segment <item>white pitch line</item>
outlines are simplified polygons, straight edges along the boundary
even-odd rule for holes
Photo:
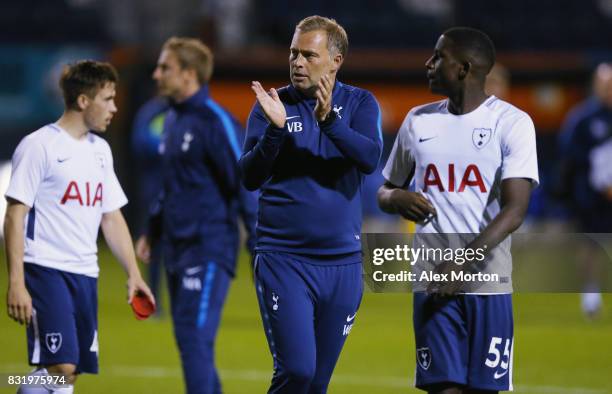
[[[334,374],[332,378],[333,383],[339,385],[349,385],[365,387],[377,387],[407,389],[413,388],[411,376],[402,377],[394,376],[379,376],[365,377],[361,375]],[[146,367],[124,366],[114,365],[110,367],[104,367],[103,374],[109,376],[140,378],[182,378],[181,368],[156,366]],[[542,385],[515,385],[515,392],[519,393],[523,392],[533,394],[606,394],[606,389],[594,389],[579,387],[566,387]],[[256,370],[238,370],[220,369],[219,373],[223,379],[228,380],[267,382],[271,380],[272,371]],[[22,364],[5,364],[0,366],[0,373],[21,371],[27,367]]]

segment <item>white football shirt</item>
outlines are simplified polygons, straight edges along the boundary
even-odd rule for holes
[[[99,270],[97,262],[97,240],[102,214],[118,209],[128,202],[114,171],[111,151],[107,141],[91,133],[78,141],[56,124],[50,124],[26,136],[19,144],[12,158],[12,174],[6,196],[21,202],[31,208],[25,223],[25,262],[97,278]]]
[[[387,181],[399,187],[405,186],[413,172],[415,191],[423,194],[436,209],[437,216],[425,224],[417,224],[417,233],[462,234],[478,234],[499,214],[501,199],[501,181],[508,178],[528,178],[535,184],[539,183],[534,123],[525,112],[494,96],[490,96],[478,108],[467,114],[457,115],[448,112],[448,99],[416,107],[408,113],[399,131],[383,173]],[[496,248],[494,261],[503,261],[506,267],[491,266],[492,272],[502,273],[509,278],[511,271],[510,242],[510,237]],[[503,286],[511,292],[511,286]]]

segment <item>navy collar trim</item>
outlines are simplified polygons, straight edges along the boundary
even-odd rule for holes
[[[199,106],[209,98],[209,89],[208,85],[204,85],[193,95],[185,100],[179,103],[173,102],[172,106],[178,109],[187,108],[191,108]]]

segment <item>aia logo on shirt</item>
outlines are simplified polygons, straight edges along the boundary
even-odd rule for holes
[[[437,187],[440,192],[448,191],[449,192],[464,192],[466,187],[477,187],[482,194],[487,192],[479,167],[474,164],[469,164],[465,169],[464,174],[455,174],[455,164],[449,163],[447,170],[447,177],[448,183],[444,185],[440,176],[440,172],[435,164],[428,164],[424,174],[424,191],[426,192],[429,187]],[[456,179],[461,179],[457,188],[456,186]]]
[[[102,204],[103,196],[103,187],[102,183],[98,183],[95,187],[88,182],[86,182],[80,186],[76,181],[70,181],[62,198],[60,204],[65,205],[68,201],[73,200],[81,206],[95,207],[96,203]]]

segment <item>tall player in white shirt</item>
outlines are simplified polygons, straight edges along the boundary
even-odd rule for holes
[[[527,114],[494,96],[487,96],[484,89],[485,79],[495,62],[495,50],[492,42],[483,32],[468,28],[453,28],[444,32],[437,42],[432,56],[426,63],[430,91],[449,97],[444,100],[414,108],[408,114],[399,131],[393,148],[383,172],[386,182],[379,190],[378,199],[382,209],[417,222],[417,233],[449,234],[453,233],[474,234],[468,248],[476,249],[486,246],[491,255],[496,255],[484,270],[499,273],[503,280],[468,295],[455,280],[444,284],[440,287],[416,288],[414,296],[414,322],[417,357],[416,386],[431,393],[486,393],[512,389],[513,322],[511,300],[511,258],[509,248],[510,234],[520,226],[526,213],[532,187],[538,183],[538,175],[534,124]],[[415,192],[405,189],[414,174]],[[476,268],[465,262],[461,269],[468,270]]]
[[[97,373],[97,283],[98,269],[96,240],[100,226],[111,250],[123,266],[128,276],[128,303],[138,293],[143,293],[154,303],[153,297],[138,270],[129,230],[119,208],[128,203],[114,172],[111,151],[106,141],[89,131],[104,132],[116,111],[114,100],[117,73],[110,64],[91,61],[81,61],[65,68],[60,82],[65,102],[65,112],[59,120],[28,135],[21,141],[13,156],[11,181],[6,196],[8,203],[4,227],[9,275],[7,303],[9,317],[27,326],[29,363],[39,367],[33,374],[42,376],[51,373],[65,375],[70,385],[61,387],[50,385],[44,387],[22,386],[19,392],[23,394],[46,393],[71,393],[78,373]]]

